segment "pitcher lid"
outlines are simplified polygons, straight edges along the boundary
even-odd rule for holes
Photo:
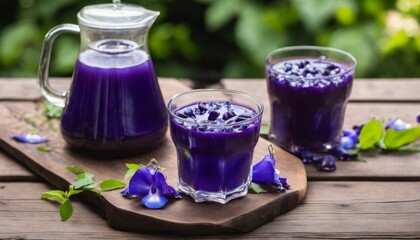
[[[149,26],[151,25],[160,13],[158,11],[154,11],[146,9],[137,5],[127,4],[117,4],[104,4],[90,5],[83,8],[78,14],[79,25],[82,25],[94,28],[107,29],[125,29]]]

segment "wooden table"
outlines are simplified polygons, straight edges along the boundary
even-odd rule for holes
[[[229,234],[213,236],[199,236],[199,238],[294,238],[401,238],[420,237],[420,153],[403,155],[393,154],[381,155],[365,158],[367,162],[338,162],[338,171],[331,173],[318,172],[311,164],[306,166],[308,178],[308,194],[300,206],[251,232],[243,234]],[[93,207],[81,202],[74,202],[74,216],[67,222],[61,222],[58,213],[58,205],[44,201],[39,198],[40,193],[55,188],[38,177],[0,150],[0,239],[122,239],[132,239],[189,238],[189,236],[163,235],[124,232],[113,230]],[[346,128],[363,122],[374,116],[381,117],[399,117],[415,125],[415,118],[420,112],[420,79],[367,80],[357,79],[354,84],[354,88],[348,108],[345,123]],[[34,79],[0,79],[0,102],[31,102],[40,99],[40,92]],[[268,101],[265,88],[265,82],[261,80],[241,80],[227,79],[217,86],[245,91],[260,98],[268,109]],[[172,79],[161,79],[161,85],[178,89],[188,89],[184,84]],[[264,122],[268,124],[269,110],[264,115]],[[67,81],[60,81],[58,85],[65,85]]]

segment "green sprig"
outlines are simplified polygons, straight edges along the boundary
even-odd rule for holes
[[[66,169],[73,173],[77,175],[74,184],[70,185],[68,191],[54,190],[48,191],[41,194],[41,199],[48,200],[57,200],[62,203],[59,210],[60,216],[62,221],[66,221],[71,218],[73,212],[73,208],[70,197],[81,193],[85,191],[91,191],[100,194],[101,191],[109,191],[117,189],[123,188],[127,185],[123,181],[115,179],[108,179],[103,181],[99,184],[94,178],[94,174],[87,172],[83,169],[79,167],[73,166],[67,166]],[[96,189],[99,185],[100,190]]]
[[[38,151],[45,152],[52,152],[53,150],[53,149],[47,146],[41,145],[36,148]]]
[[[261,187],[262,186],[256,183],[252,182],[251,182],[249,186],[248,187],[249,191],[252,193],[257,193],[255,194],[262,193],[268,192],[266,190]]]
[[[377,119],[373,119],[366,123],[362,128],[358,139],[359,143],[352,148],[346,150],[349,154],[356,153],[351,156],[358,158],[359,153],[368,154],[373,152],[376,154],[381,151],[389,152],[389,151],[412,152],[420,152],[420,146],[409,146],[413,143],[420,139],[420,127],[418,126],[411,127],[407,129],[401,130],[396,130],[392,127],[385,130],[382,122]]]

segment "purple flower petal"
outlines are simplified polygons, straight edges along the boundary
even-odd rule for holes
[[[286,191],[286,188],[284,187],[280,184],[281,185],[278,185],[277,189],[279,192],[283,192]]]
[[[129,192],[129,188],[124,189],[122,192],[119,193],[124,197],[126,197],[131,195]]]
[[[129,198],[135,198],[139,197],[139,195],[135,195],[130,193],[129,190],[128,186],[126,189],[119,193],[124,197]]]
[[[353,130],[358,134],[356,135],[360,135],[361,130],[364,126],[364,124],[360,124],[362,125],[357,125],[353,126]]]
[[[346,137],[350,137],[353,141],[357,142],[358,140],[358,135],[357,131],[356,131],[352,129],[348,130],[343,130],[343,136]]]
[[[143,167],[136,171],[129,183],[128,190],[128,192],[132,195],[144,196],[149,194],[150,188],[152,187],[153,181],[153,176],[151,172],[152,171],[154,175],[154,170],[149,168],[150,167]]]
[[[405,122],[401,119],[390,119],[385,125],[385,130],[386,130],[392,127],[395,131],[398,131],[407,129],[412,127],[411,124]]]
[[[419,122],[420,124],[420,114],[419,114],[416,119],[418,124]]]
[[[279,180],[280,176],[279,174],[280,174],[278,169],[275,169],[274,174],[274,181],[276,185],[281,185],[280,178]]]
[[[16,141],[26,143],[34,144],[43,143],[48,141],[47,138],[44,138],[36,134],[35,134],[29,133],[31,134],[20,134],[12,136],[12,140],[13,139]]]
[[[356,143],[353,138],[352,138],[348,136],[345,136],[340,139],[341,143],[341,147],[345,149],[349,149],[355,146]]]
[[[393,118],[389,120],[385,123],[384,127],[385,129],[386,130],[392,127],[394,123],[397,119],[393,119]]]
[[[158,191],[154,192],[156,193],[151,193],[145,196],[141,201],[147,208],[152,209],[158,209],[163,207],[168,201],[168,199]]]
[[[407,123],[406,123],[402,120],[401,119],[397,119],[397,121],[396,119],[392,125],[392,126],[396,132],[397,131],[408,129],[412,127],[411,124]]]
[[[277,184],[275,178],[276,180],[275,173],[275,161],[271,156],[270,154],[266,154],[264,158],[253,166],[252,173],[252,181],[255,182],[264,183]]]
[[[166,181],[165,177],[161,172],[157,171],[155,177],[156,175],[156,186],[160,192],[161,192],[166,196],[176,198],[182,198],[181,196],[173,187],[166,183]]]
[[[279,180],[281,184],[284,188],[289,189],[291,187],[287,182],[287,178],[283,177],[285,178],[282,177],[279,177]]]

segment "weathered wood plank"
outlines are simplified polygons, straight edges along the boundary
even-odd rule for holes
[[[306,166],[309,181],[310,180],[374,180],[420,180],[420,153],[407,153],[403,154],[393,153],[388,154],[381,154],[374,156],[370,156],[362,155],[362,159],[366,160],[366,162],[349,162],[337,161],[337,171],[331,173],[319,172],[310,164]],[[361,124],[367,121],[372,117],[386,118],[388,117],[401,118],[408,122],[415,124],[415,116],[420,113],[420,103],[356,103],[349,103],[345,118],[344,128],[350,128],[356,124]]]
[[[40,181],[40,178],[38,177],[33,173],[25,167],[12,158],[12,157],[0,150],[0,182],[5,181]]]
[[[272,236],[284,236],[322,238],[358,238],[362,237],[373,238],[376,234],[376,238],[395,238],[407,236],[420,236],[420,191],[416,191],[420,186],[420,182],[309,182],[308,193],[306,198],[298,208],[276,219],[272,222],[254,231],[255,237],[264,236],[268,233]]]
[[[134,231],[135,230],[185,232],[200,234],[206,234],[220,232],[250,231],[277,216],[295,207],[302,199],[306,192],[306,174],[302,163],[296,158],[285,152],[276,148],[276,158],[280,159],[278,165],[282,167],[282,172],[294,187],[293,189],[281,194],[273,193],[262,196],[250,195],[225,205],[215,204],[197,204],[187,197],[182,201],[173,201],[165,207],[165,211],[153,211],[137,205],[121,197],[119,192],[104,192],[99,200],[93,192],[86,194],[84,200],[94,203],[106,216],[110,225],[119,229]],[[74,181],[74,176],[64,168],[71,165],[80,167],[95,174],[97,180],[101,181],[107,178],[122,178],[127,169],[123,164],[138,162],[145,164],[152,158],[158,159],[159,165],[167,169],[168,184],[175,185],[177,172],[176,151],[168,133],[163,143],[158,148],[137,156],[116,159],[109,161],[92,156],[87,156],[75,151],[70,151],[57,131],[44,124],[47,119],[34,108],[29,113],[34,114],[34,123],[29,123],[22,118],[29,112],[19,108],[18,103],[9,104],[0,103],[0,144],[3,149],[18,159],[40,176],[61,189],[67,188],[68,184]],[[41,136],[47,136],[50,140],[46,145],[54,148],[53,152],[48,153],[37,151],[34,145],[18,143],[9,138],[13,132],[26,132],[35,125]],[[167,100],[176,93],[189,88],[177,82],[170,83],[166,82],[161,85],[164,98]],[[255,149],[253,162],[259,161],[267,152],[268,142],[261,138]],[[33,104],[32,102],[22,102],[25,106]],[[124,222],[120,221],[121,218],[130,220]]]
[[[74,200],[74,216],[67,222],[61,222],[58,213],[58,205],[52,202],[47,202],[39,199],[39,193],[53,189],[51,187],[42,183],[0,183],[0,238],[25,239],[160,239],[189,239],[274,239],[305,238],[314,239],[325,238],[338,239],[342,238],[349,239],[371,238],[384,239],[420,238],[420,191],[414,191],[420,188],[420,182],[310,182],[306,198],[296,209],[278,217],[265,225],[249,233],[243,234],[230,234],[207,236],[187,236],[121,232],[109,228],[104,220],[91,207]]]

